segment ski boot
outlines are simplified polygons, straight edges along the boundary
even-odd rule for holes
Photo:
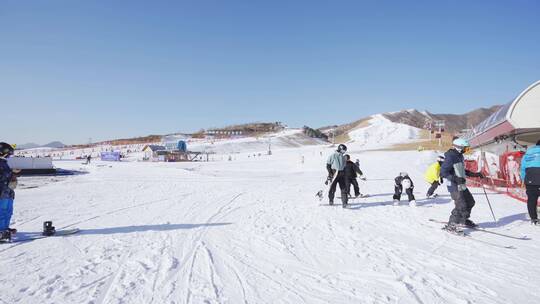
[[[333,200],[329,200],[329,205],[333,205],[334,203],[334,201]]]
[[[416,207],[417,205],[416,201],[415,200],[411,200],[409,203],[409,206],[412,207]]]
[[[395,199],[393,201],[393,205],[396,206],[400,205],[399,204],[399,200]]]
[[[470,228],[474,228],[478,227],[478,225],[469,219],[465,220],[465,224],[464,222],[465,227]]]
[[[531,225],[540,226],[540,223],[538,219],[532,219],[531,221]]]
[[[11,240],[11,233],[9,229],[8,230],[4,230],[0,231],[0,242],[10,242]]]
[[[454,223],[450,223],[449,221],[449,223],[442,227],[441,229],[450,233],[458,235],[464,235],[464,233],[458,225]]]
[[[56,227],[52,226],[52,221],[45,221],[43,224],[43,233],[41,233],[45,236],[51,236],[55,234],[56,232],[55,228]]]

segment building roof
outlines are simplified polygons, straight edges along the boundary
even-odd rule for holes
[[[540,81],[537,81],[522,92],[512,101],[506,104],[486,119],[472,129],[465,137],[470,140],[473,146],[479,146],[494,141],[495,138],[502,135],[508,135],[512,133],[524,133],[529,130],[531,131],[540,129]]]

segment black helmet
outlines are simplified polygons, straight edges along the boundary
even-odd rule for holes
[[[0,142],[0,156],[4,157],[7,156],[12,155],[14,152],[14,150],[12,146],[11,145],[4,142]]]
[[[339,144],[337,150],[337,152],[344,153],[347,151],[347,147],[343,144]]]

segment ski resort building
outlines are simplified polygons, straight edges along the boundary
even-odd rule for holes
[[[540,138],[540,80],[527,88],[512,101],[506,104],[485,120],[472,129],[465,137],[469,140],[474,151],[467,162],[468,168],[474,171],[481,170],[490,180],[490,187],[497,191],[504,192],[514,197],[522,200],[526,199],[525,190],[521,186],[520,166],[522,157],[528,147],[535,144]]]

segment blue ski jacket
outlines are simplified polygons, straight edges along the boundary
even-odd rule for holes
[[[535,145],[527,150],[525,154],[522,159],[521,166],[521,175],[522,179],[526,185],[540,185],[540,145]]]
[[[14,192],[10,187],[9,189],[9,184],[12,178],[13,174],[13,173],[7,162],[7,160],[3,158],[0,158],[0,199],[14,199]]]

